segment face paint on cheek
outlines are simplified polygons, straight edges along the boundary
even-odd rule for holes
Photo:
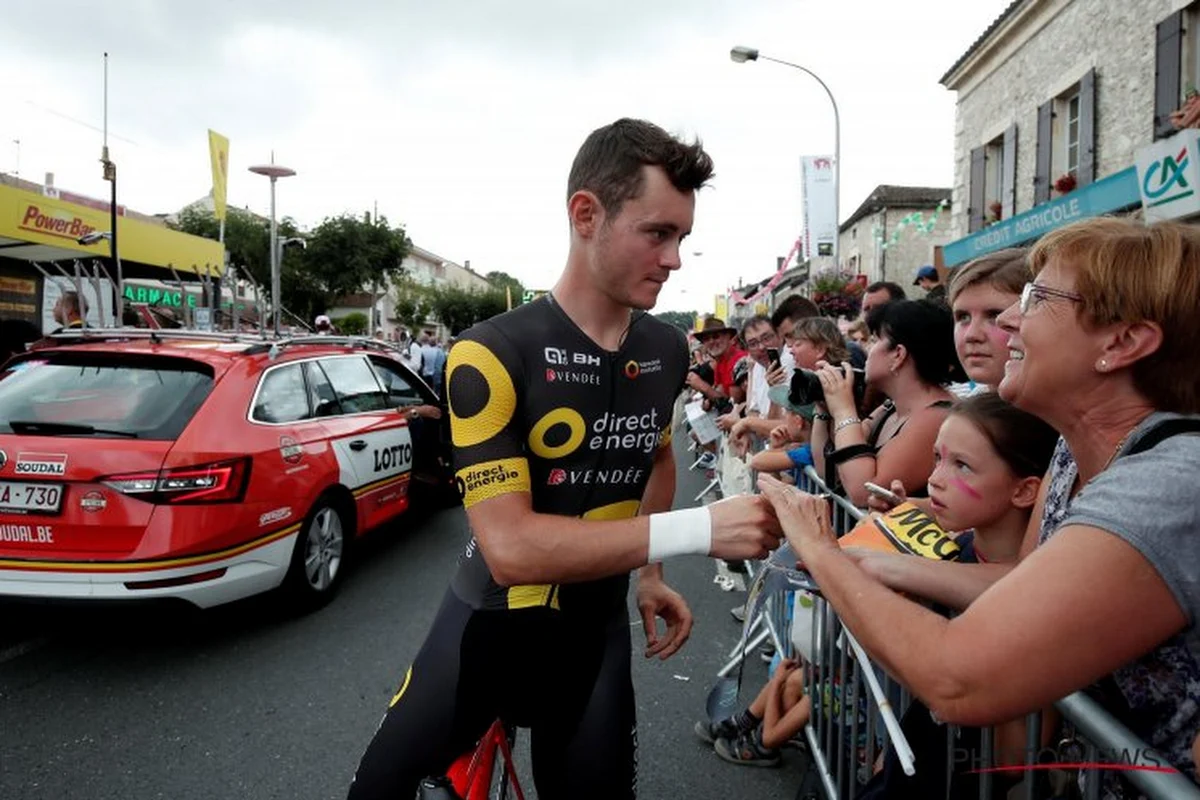
[[[965,494],[974,499],[978,500],[982,500],[982,495],[969,484],[961,478],[956,477],[951,480],[952,485],[953,485]]]
[[[998,325],[994,324],[988,328],[988,338],[992,345],[998,350],[1002,352],[1007,350],[1010,337],[1010,334]]]

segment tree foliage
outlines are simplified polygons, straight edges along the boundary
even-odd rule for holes
[[[669,311],[658,313],[654,315],[657,319],[680,328],[685,333],[689,333],[694,329],[696,316],[696,312],[688,312]]]
[[[391,228],[385,217],[377,216],[372,220],[368,214],[363,218],[345,214],[340,216],[327,218],[308,234],[305,255],[305,266],[324,287],[329,296],[336,297],[363,291],[364,287],[384,287],[389,277],[398,278],[403,272],[402,262],[410,251],[411,243],[403,228]]]
[[[284,250],[280,268],[281,291],[284,307],[303,319],[311,320],[317,313],[325,311],[334,298],[385,285],[387,277],[398,278],[403,272],[402,263],[412,245],[402,228],[391,228],[384,217],[372,219],[344,215],[325,220],[305,236],[306,249],[288,248]],[[247,211],[229,208],[225,228],[225,246],[231,262],[243,277],[249,276],[269,295],[271,285],[269,221]],[[219,224],[211,212],[197,206],[183,210],[174,227],[182,232],[218,240]],[[277,223],[277,234],[280,239],[299,237],[301,233],[293,220],[285,218]]]
[[[394,280],[393,300],[396,318],[411,330],[416,328],[423,324],[430,315],[432,306],[429,290],[407,275]]]
[[[506,289],[510,290],[513,304],[518,305],[522,302],[522,298],[525,291],[524,285],[517,279],[501,271],[493,271],[488,273],[484,276],[486,280],[499,290],[502,295],[505,294]]]
[[[353,312],[337,319],[331,320],[338,333],[350,336],[355,336],[366,335],[369,321],[366,314],[359,312]]]

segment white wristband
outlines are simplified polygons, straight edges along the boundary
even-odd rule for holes
[[[709,555],[712,545],[712,522],[710,510],[707,506],[651,514],[649,518],[649,536],[648,563],[657,563],[674,556],[689,554]]]

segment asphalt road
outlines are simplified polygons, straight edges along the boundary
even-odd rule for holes
[[[0,798],[7,800],[139,800],[143,798],[343,798],[360,755],[425,634],[467,534],[461,508],[403,521],[371,536],[341,593],[330,606],[309,615],[293,615],[271,600],[251,600],[212,610],[104,608],[60,609],[0,603]],[[641,798],[795,798],[804,758],[790,750],[781,769],[741,767],[723,763],[691,733],[716,673],[740,632],[727,611],[744,596],[722,592],[713,582],[713,561],[689,557],[667,565],[668,580],[688,598],[697,619],[690,643],[667,663],[642,659],[640,623],[634,626],[634,678],[638,699]],[[687,505],[702,485],[701,476],[684,470],[682,462],[677,505]],[[765,678],[766,668],[756,656],[747,663],[743,695],[748,700]],[[526,776],[528,748],[519,738],[517,757]],[[526,778],[527,796],[536,796]]]

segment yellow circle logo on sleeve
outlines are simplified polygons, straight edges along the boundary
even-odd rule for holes
[[[450,412],[452,438],[455,446],[467,447],[483,443],[500,433],[511,420],[517,408],[517,395],[510,375],[500,360],[485,345],[467,340],[455,345],[449,356],[446,381]],[[482,407],[467,415],[460,415],[454,404],[454,385],[456,374],[461,384],[469,372],[478,372],[487,386],[487,397],[483,399]]]

